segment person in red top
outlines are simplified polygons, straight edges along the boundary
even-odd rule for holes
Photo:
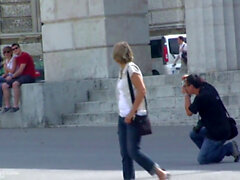
[[[33,60],[31,56],[27,53],[22,51],[19,44],[15,43],[12,46],[13,53],[16,55],[16,59],[17,69],[12,75],[6,78],[6,82],[2,84],[2,87],[5,105],[3,112],[7,112],[7,111],[11,110],[11,112],[15,112],[19,110],[20,89],[21,84],[27,83],[31,83],[35,82],[35,68]],[[14,98],[14,104],[12,108],[11,109],[10,102],[10,90],[11,86],[13,88]]]

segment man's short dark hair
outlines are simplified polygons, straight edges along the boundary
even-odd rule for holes
[[[183,36],[179,36],[178,38],[183,41],[184,41],[184,37]]]
[[[192,85],[196,88],[201,88],[199,87],[203,86],[203,81],[202,80],[198,75],[194,74],[189,74],[191,75],[187,76],[187,83],[188,85]]]
[[[12,46],[12,47],[16,46],[19,47],[21,46],[17,43],[13,43]]]

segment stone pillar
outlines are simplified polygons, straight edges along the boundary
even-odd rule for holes
[[[234,17],[235,30],[235,34],[236,40],[235,38],[237,50],[237,66],[240,67],[240,32],[239,34],[240,30],[240,1],[238,0],[234,0],[233,3],[233,9],[234,7],[233,11]]]
[[[240,21],[240,12],[239,14],[240,2],[237,0],[201,0],[203,1],[195,0],[185,0],[186,23],[186,27],[188,44],[188,68],[190,73],[200,73],[220,71],[235,70],[240,69],[239,43],[239,39]]]
[[[41,17],[44,24],[42,28],[43,49],[44,53],[45,73],[45,79],[48,81],[61,81],[91,78],[101,78],[116,77],[118,72],[118,67],[112,59],[112,47],[116,42],[126,40],[132,46],[135,54],[136,63],[140,66],[144,74],[150,74],[151,71],[149,39],[149,31],[147,14],[148,12],[147,0],[83,0],[79,1],[73,0],[40,0],[41,10]]]
[[[151,36],[157,36],[167,34],[175,34],[186,33],[185,30],[185,15],[184,4],[184,0],[148,0],[149,19],[150,33]]]

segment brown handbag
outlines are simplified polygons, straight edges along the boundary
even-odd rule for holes
[[[147,113],[146,115],[141,116],[136,114],[134,119],[133,120],[131,124],[137,128],[139,133],[141,136],[146,135],[152,134],[152,131],[150,119],[149,120],[148,113],[147,102],[146,97],[144,97]],[[127,76],[129,89],[131,96],[132,104],[133,104],[135,100],[132,84],[128,71],[127,72]]]

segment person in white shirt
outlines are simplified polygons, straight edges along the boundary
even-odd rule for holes
[[[140,115],[146,115],[147,112],[145,104],[144,97],[146,94],[146,90],[141,71],[137,65],[133,61],[134,57],[131,48],[127,42],[118,42],[114,47],[113,54],[113,58],[119,65],[121,69],[119,75],[116,91],[118,103],[119,116],[118,125],[118,134],[121,154],[122,158],[123,176],[124,180],[131,180],[135,179],[135,172],[134,168],[133,159],[135,161],[142,167],[152,175],[156,174],[160,180],[165,180],[169,178],[169,173],[162,169],[148,157],[140,151],[140,147],[141,137],[136,126],[133,126],[132,122],[135,114]],[[127,72],[128,72],[133,86],[133,90],[135,98],[134,104],[131,101],[131,97],[128,85]]]
[[[180,73],[187,73],[187,60],[185,59],[187,52],[187,45],[184,41],[184,37],[183,36],[179,36],[178,39],[179,49],[179,53],[175,60],[173,64],[173,68],[174,67],[179,59],[181,59],[181,66]],[[184,56],[185,54],[185,58]]]

